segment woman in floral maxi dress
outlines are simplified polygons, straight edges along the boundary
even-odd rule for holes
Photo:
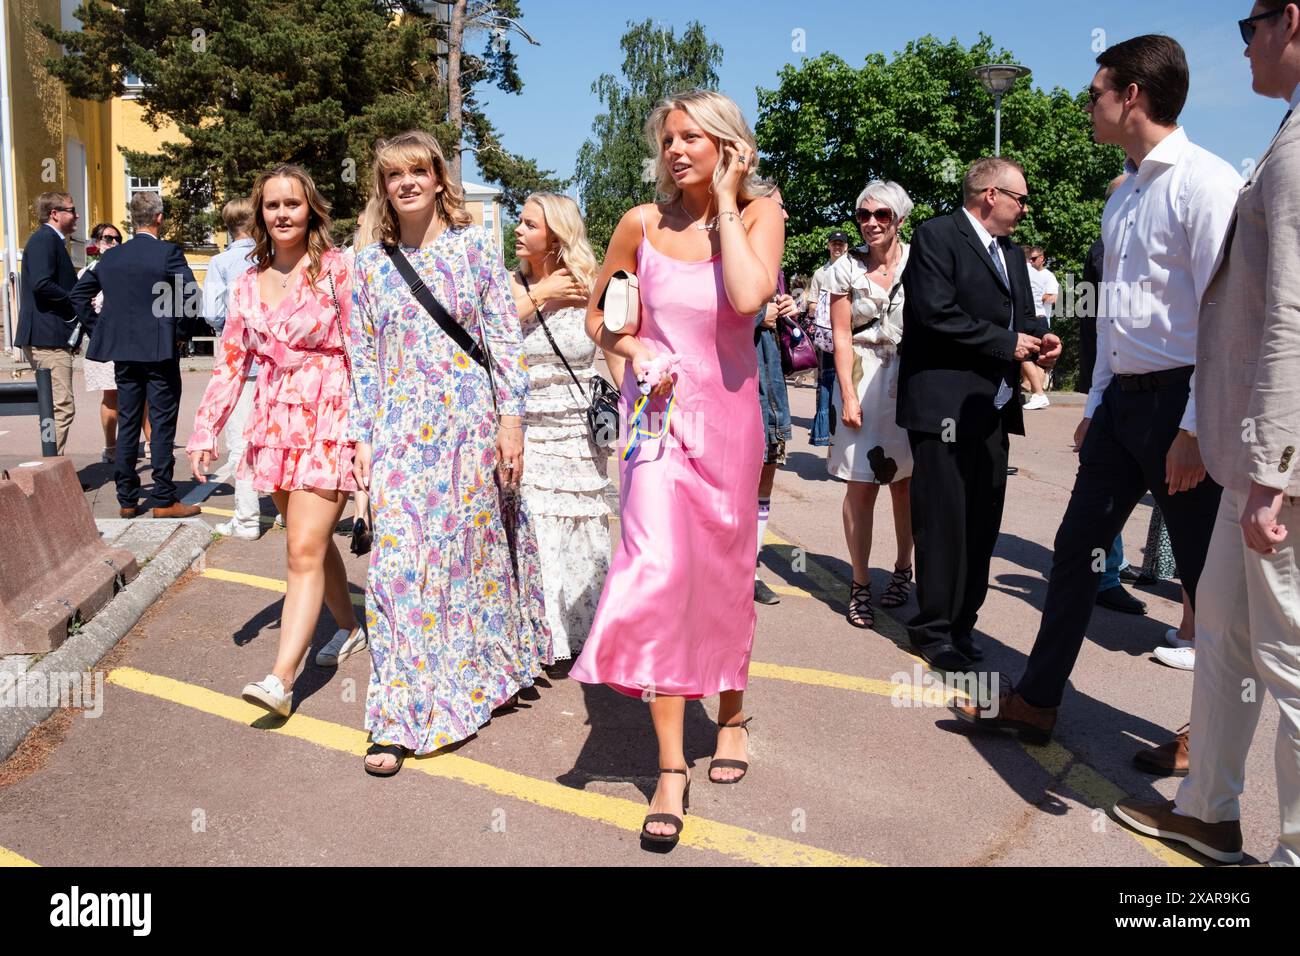
[[[502,521],[497,482],[516,490],[523,470],[521,424],[529,384],[519,328],[501,255],[481,229],[470,225],[460,189],[446,179],[446,163],[433,137],[410,131],[379,145],[374,162],[375,191],[381,205],[380,242],[366,246],[356,257],[355,312],[350,332],[356,390],[349,419],[356,445],[357,484],[370,489],[375,539],[367,581],[366,613],[373,667],[366,704],[366,725],[373,742],[364,764],[367,772],[384,777],[396,773],[407,753],[424,754],[470,737],[523,687],[531,686],[551,654],[535,535],[521,512],[517,532],[517,565],[512,561]],[[388,255],[384,243],[394,244],[435,297],[475,341],[486,340],[490,373],[457,345],[420,304]]]

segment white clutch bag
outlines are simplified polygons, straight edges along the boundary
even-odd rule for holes
[[[639,330],[639,285],[637,276],[618,269],[611,277],[601,300],[604,325],[610,332],[633,335]]]

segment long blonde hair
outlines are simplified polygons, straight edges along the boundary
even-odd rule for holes
[[[720,160],[712,175],[715,188],[725,169],[726,155],[722,145],[726,143],[743,143],[752,157],[758,156],[755,138],[738,105],[731,98],[715,91],[698,89],[688,92],[671,95],[660,102],[646,121],[644,132],[654,156],[657,195],[664,201],[673,201],[680,197],[681,191],[664,160],[662,138],[668,117],[675,110],[682,110],[713,139],[717,140]],[[775,187],[758,176],[752,167],[739,189],[738,200],[742,205],[758,197],[770,195]]]
[[[366,246],[377,241],[379,225],[379,205],[373,194],[367,201],[366,205],[358,217],[356,230],[353,239],[352,246],[354,253],[358,253]]]
[[[272,179],[285,178],[297,181],[303,190],[309,210],[306,239],[309,257],[307,272],[309,283],[313,288],[320,274],[322,257],[332,249],[330,205],[318,191],[310,174],[297,164],[283,164],[259,175],[252,190],[253,217],[250,230],[255,246],[252,257],[259,271],[269,268],[273,255],[272,243],[263,215],[263,199],[266,186]]]
[[[556,255],[557,267],[566,267],[586,294],[590,292],[599,270],[599,264],[587,238],[586,229],[578,204],[567,196],[545,192],[529,194],[524,204],[536,203],[542,210],[547,229],[560,245]],[[532,278],[528,261],[520,257],[519,264],[520,271],[526,278]]]
[[[449,180],[447,163],[437,140],[425,130],[411,130],[379,142],[376,146],[373,167],[372,201],[378,211],[377,238],[386,245],[397,245],[400,239],[400,226],[396,213],[388,199],[386,185],[387,174],[394,170],[425,166],[431,170],[442,189],[435,197],[435,208],[440,219],[449,226],[465,226],[471,224],[472,219],[465,207],[464,193],[461,184]]]

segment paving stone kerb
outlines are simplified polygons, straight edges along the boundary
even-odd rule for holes
[[[0,474],[0,525],[7,539],[0,549],[0,654],[49,652],[65,641],[72,620],[89,620],[113,598],[114,592],[135,577],[138,565],[130,551],[107,547],[101,539],[72,462],[64,458],[50,458]]]
[[[200,518],[174,522],[176,532],[131,582],[89,623],[55,650],[45,656],[16,681],[9,682],[5,675],[0,675],[0,763],[9,758],[31,730],[48,717],[61,703],[55,699],[41,705],[7,706],[9,702],[34,701],[37,695],[19,691],[18,684],[24,681],[52,686],[51,676],[65,677],[92,670],[136,624],[147,609],[162,597],[167,588],[200,559],[212,541],[211,529]]]

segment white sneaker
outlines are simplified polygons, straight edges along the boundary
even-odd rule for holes
[[[341,665],[352,655],[368,647],[368,640],[366,632],[363,628],[358,627],[353,633],[345,629],[339,629],[326,645],[319,651],[315,659],[316,665],[324,667],[332,667]]]
[[[281,528],[281,529],[285,528],[285,522],[283,514],[277,513],[274,523],[275,527]]]
[[[261,681],[247,684],[242,691],[242,698],[248,702],[264,708],[273,713],[283,717],[289,717],[293,698],[291,691],[286,691],[280,679],[274,675],[269,674]]]
[[[1166,644],[1172,648],[1190,648],[1194,646],[1193,641],[1181,639],[1177,628],[1171,628],[1166,631],[1164,639]]]
[[[212,529],[217,533],[224,536],[230,536],[248,540],[257,540],[260,536],[259,530],[247,528],[241,525],[237,525],[235,519],[232,519],[217,525]]]
[[[1195,647],[1166,648],[1161,647],[1155,649],[1154,654],[1157,660],[1170,667],[1189,671],[1194,669],[1195,655]]]
[[[1044,395],[1031,395],[1022,408],[1028,410],[1034,410],[1049,407],[1050,402],[1044,393]]]

